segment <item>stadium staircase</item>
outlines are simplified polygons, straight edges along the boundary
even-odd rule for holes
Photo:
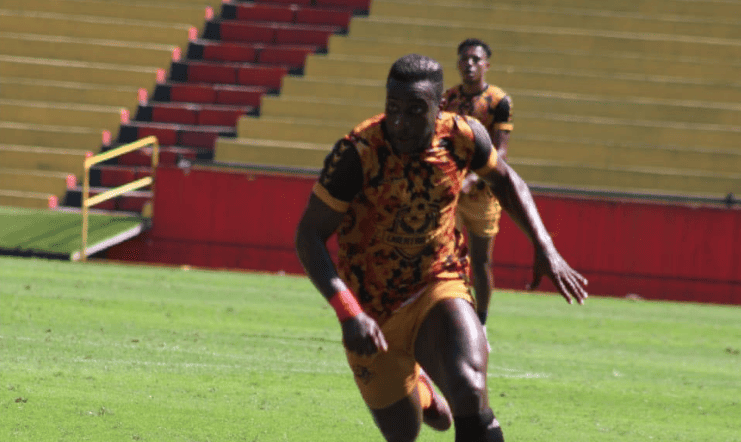
[[[325,51],[330,34],[346,32],[352,14],[368,12],[368,0],[322,0],[250,2],[210,0],[156,1],[121,0],[115,3],[99,0],[0,0],[0,205],[31,209],[80,208],[83,158],[153,134],[159,139],[161,165],[172,165],[184,160],[211,161],[217,137],[235,137],[237,120],[244,115],[259,115],[262,97],[279,92],[284,76],[301,74],[307,54]],[[134,152],[92,168],[91,175],[91,196],[149,174],[152,154],[150,150]],[[133,191],[95,206],[98,210],[139,216],[151,198],[151,191]],[[4,229],[0,237],[6,249],[46,247],[24,241],[17,245],[17,229]],[[45,238],[53,236],[61,224],[51,220],[48,233],[36,231],[30,237]],[[36,217],[49,216],[49,212],[37,212]]]
[[[237,125],[237,138],[218,138],[215,155],[217,161],[317,169],[333,142],[361,120],[382,110],[384,79],[393,60],[406,53],[417,52],[437,58],[444,65],[447,87],[457,82],[455,45],[467,37],[478,37],[490,43],[494,52],[488,81],[505,89],[514,99],[515,128],[510,146],[510,161],[528,182],[554,187],[672,195],[700,195],[724,199],[729,193],[741,194],[741,38],[741,1],[631,0],[616,2],[601,0],[533,0],[513,3],[484,0],[427,1],[419,0],[373,0],[369,15],[353,19],[347,36],[331,35],[327,54],[309,54],[303,76],[286,76],[280,95],[264,97],[259,116],[241,116]]]

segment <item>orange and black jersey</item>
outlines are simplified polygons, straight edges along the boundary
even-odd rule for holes
[[[447,90],[443,96],[443,110],[456,113],[462,115],[472,116],[481,122],[492,137],[495,130],[504,130],[511,131],[513,128],[512,117],[512,102],[510,97],[501,89],[495,86],[488,85],[486,89],[475,95],[467,95],[463,93],[462,86],[459,85]]]
[[[335,210],[346,214],[338,230],[338,271],[345,282],[357,296],[365,311],[381,323],[395,310],[433,281],[468,277],[469,266],[460,234],[455,228],[455,211],[463,179],[471,169],[484,174],[496,166],[497,156],[489,143],[476,143],[468,118],[443,111],[436,123],[435,133],[429,147],[424,152],[413,154],[399,154],[391,147],[384,129],[384,114],[366,120],[336,144],[326,160],[318,182],[314,186],[315,195]]]

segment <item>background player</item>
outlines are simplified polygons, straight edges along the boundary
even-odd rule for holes
[[[478,39],[471,38],[460,43],[457,49],[458,59],[457,65],[462,83],[447,90],[443,96],[443,110],[474,117],[484,125],[500,158],[507,160],[509,135],[513,128],[511,99],[502,89],[487,83],[485,77],[490,65],[491,49],[486,43]],[[471,258],[471,271],[476,301],[477,314],[482,324],[486,323],[492,288],[494,283],[491,258],[501,215],[501,206],[491,190],[475,173],[471,172],[467,178],[459,201],[457,213],[459,228],[467,232],[469,253]]]
[[[459,252],[463,241],[455,226],[455,210],[465,176],[473,169],[489,182],[503,206],[531,240],[536,249],[533,288],[546,274],[569,303],[586,300],[585,279],[566,263],[555,248],[539,216],[526,183],[503,161],[498,159],[486,130],[477,120],[439,110],[443,89],[442,67],[437,61],[413,53],[394,62],[387,80],[385,112],[362,123],[336,144],[327,158],[298,227],[296,239],[297,253],[310,279],[335,310],[340,321],[347,357],[358,387],[381,432],[388,441],[415,441],[422,421],[435,424],[445,423],[445,414],[452,412],[457,442],[503,442],[502,431],[489,405],[486,377],[487,360],[486,341],[465,282],[469,258]],[[440,389],[451,408],[443,407],[420,375],[420,365]],[[326,242],[336,231],[340,248],[336,268],[327,250]]]

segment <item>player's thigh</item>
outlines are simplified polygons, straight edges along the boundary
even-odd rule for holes
[[[467,300],[459,298],[443,299],[431,309],[420,327],[415,344],[415,355],[417,360],[438,386],[448,401],[454,415],[469,415],[477,413],[488,405],[488,398],[486,392],[486,369],[488,361],[485,338],[482,327],[473,307]]]

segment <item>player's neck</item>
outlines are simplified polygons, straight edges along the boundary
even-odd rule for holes
[[[484,81],[479,82],[471,84],[461,83],[461,89],[463,93],[468,96],[477,95],[479,94],[488,88],[488,84]]]

